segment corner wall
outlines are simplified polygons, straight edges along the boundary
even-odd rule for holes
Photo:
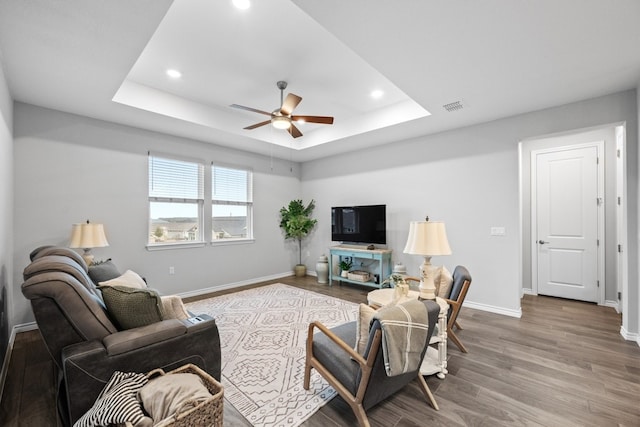
[[[36,247],[45,244],[67,245],[72,224],[89,220],[104,224],[110,247],[93,249],[96,259],[112,258],[121,271],[130,269],[143,275],[151,286],[163,294],[193,294],[206,289],[213,290],[291,274],[296,255],[286,247],[279,226],[279,209],[301,193],[299,166],[289,162],[209,144],[20,103],[15,103],[15,213],[14,228],[19,240],[15,242],[14,271],[22,271],[29,261],[28,253]],[[254,243],[232,244],[187,248],[148,251],[146,247],[148,231],[148,194],[147,155],[150,151],[200,158],[207,164],[214,161],[253,168],[254,177]],[[32,310],[20,291],[21,277],[15,276],[14,283],[16,320],[21,323],[33,320]],[[174,267],[175,274],[169,274],[169,267]]]
[[[627,181],[630,200],[628,205],[629,279],[635,299],[630,306],[631,320],[628,326],[638,331],[638,208],[638,117],[635,91],[631,90],[441,133],[398,142],[366,150],[304,163],[302,169],[303,198],[316,200],[316,214],[320,222],[306,249],[313,262],[333,244],[330,240],[330,206],[387,203],[388,247],[392,249],[394,262],[404,262],[409,272],[417,272],[422,259],[402,253],[408,232],[409,221],[423,219],[427,214],[432,219],[445,221],[452,252],[451,256],[434,258],[432,262],[437,265],[446,265],[450,270],[458,264],[467,265],[474,279],[465,303],[491,311],[512,315],[520,314],[522,240],[520,236],[519,179],[518,143],[525,139],[626,121],[628,158]],[[490,227],[505,227],[506,236],[490,236]]]
[[[636,333],[636,341],[640,347],[640,283],[638,283],[640,279],[637,275],[635,278],[635,282],[631,282],[631,278],[629,285],[629,300],[628,307],[636,307],[636,321],[635,325],[630,324],[630,330]],[[636,88],[637,122],[636,121],[638,139],[640,139],[640,80]],[[640,247],[640,234],[633,235],[629,234],[629,239],[633,239],[637,246]],[[630,257],[629,261],[634,263],[636,265],[640,265],[640,253],[636,253],[634,258]],[[640,165],[640,148],[637,153],[637,160]],[[635,191],[640,191],[640,186],[639,184]],[[636,212],[640,212],[640,207],[639,205]],[[638,203],[640,203],[640,195],[638,195]],[[636,177],[638,177],[638,171],[636,171]],[[635,300],[633,294],[635,291]],[[629,313],[633,313],[632,309]]]
[[[13,103],[4,74],[1,60],[0,62],[0,207],[0,265],[0,366],[2,366],[9,341],[11,328],[15,325],[13,305],[13,294],[12,283],[13,269],[12,264],[13,242],[13,140],[12,132],[13,122]]]

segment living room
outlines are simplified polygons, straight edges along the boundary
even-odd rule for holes
[[[0,102],[3,119],[0,128],[0,198],[4,207],[0,213],[0,284],[2,291],[1,351],[4,356],[17,332],[33,326],[34,319],[28,302],[21,294],[22,273],[31,250],[43,244],[67,245],[71,225],[88,219],[105,225],[110,246],[94,250],[97,258],[111,258],[123,268],[141,272],[163,294],[190,296],[288,276],[297,260],[296,249],[284,240],[278,224],[278,210],[292,199],[315,200],[318,225],[303,247],[303,261],[312,271],[317,259],[331,248],[330,213],[331,206],[379,204],[387,205],[387,247],[393,250],[393,259],[417,274],[420,258],[403,254],[410,221],[423,219],[425,215],[445,221],[453,255],[434,258],[434,262],[452,267],[462,263],[472,272],[474,283],[465,301],[466,306],[512,317],[520,317],[522,293],[532,288],[530,276],[522,266],[523,240],[521,202],[521,149],[525,140],[614,126],[623,123],[626,134],[627,250],[628,275],[626,288],[606,282],[606,301],[617,301],[616,294],[624,291],[621,329],[631,341],[640,341],[640,302],[638,281],[638,113],[640,73],[636,75],[636,85],[598,94],[589,93],[565,103],[527,111],[430,134],[411,136],[385,144],[300,162],[285,154],[273,156],[138,127],[133,123],[117,123],[36,105],[28,100],[15,99],[5,70],[0,78]],[[205,164],[218,161],[252,169],[254,182],[253,240],[236,244],[204,244],[197,247],[168,250],[148,250],[148,152],[202,159]],[[505,236],[491,236],[491,227],[504,227]],[[625,56],[638,56],[635,51],[624,51]],[[0,56],[4,69],[7,58]],[[169,129],[175,119],[167,119]]]

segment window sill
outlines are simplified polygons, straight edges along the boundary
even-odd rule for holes
[[[147,245],[146,248],[149,251],[169,250],[176,249],[196,248],[205,246],[205,242],[190,242],[188,243],[171,243],[163,244]]]
[[[213,240],[210,242],[211,246],[217,246],[234,245],[251,244],[255,243],[255,239],[243,238],[245,239],[219,239]]]

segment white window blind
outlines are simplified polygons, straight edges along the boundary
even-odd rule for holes
[[[149,154],[148,166],[149,196],[149,223],[148,246],[165,246],[190,244],[204,241],[204,235],[202,231],[204,198],[204,175],[205,165],[199,162],[173,158],[162,157]]]
[[[218,242],[231,239],[253,239],[252,220],[252,206],[253,202],[252,183],[252,172],[248,170],[216,165],[211,164],[212,186],[212,242]]]
[[[159,157],[153,156],[149,156],[149,197],[158,200],[174,200],[195,201],[204,199],[204,166],[199,163]]]
[[[240,202],[237,204],[246,204],[252,202],[251,172],[246,170],[234,169],[212,165],[212,196],[213,202],[225,202],[228,204],[235,204],[232,202]]]

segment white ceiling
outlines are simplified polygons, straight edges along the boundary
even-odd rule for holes
[[[252,7],[244,12],[234,8],[229,0],[108,0],[1,0],[0,5],[0,56],[14,100],[301,162],[377,144],[384,144],[634,88],[640,80],[640,0],[486,0],[481,1],[379,0],[252,0]],[[269,112],[279,106],[278,80],[289,81],[287,90],[304,98],[294,113],[335,116],[335,125],[300,124],[304,136],[296,139],[267,125],[251,131],[241,129],[268,117],[228,107],[233,102]],[[465,108],[449,113],[442,105],[461,100]],[[165,76],[167,68],[179,69],[183,75],[178,81]],[[368,96],[373,89],[382,89],[386,95],[377,100]]]

